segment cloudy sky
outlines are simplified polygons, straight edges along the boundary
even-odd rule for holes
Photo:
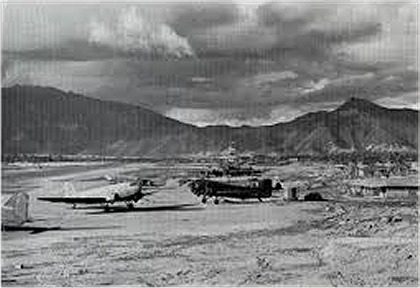
[[[344,4],[331,1],[293,2],[270,1],[229,2],[219,2],[103,4],[8,4],[3,12],[2,71],[2,86],[25,84],[51,86],[103,99],[109,99],[138,104],[179,120],[201,126],[218,124],[239,125],[263,125],[286,121],[308,112],[324,109],[333,109],[352,96],[369,99],[384,106],[418,108],[417,21],[417,3],[409,2],[368,1]]]

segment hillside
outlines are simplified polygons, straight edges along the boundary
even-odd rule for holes
[[[29,86],[16,86],[9,88],[2,88],[2,150],[4,154],[31,153],[89,154],[155,156],[190,154],[209,151],[215,152],[224,149],[231,141],[235,141],[236,145],[240,151],[291,153],[325,152],[330,142],[340,148],[351,148],[360,149],[371,145],[388,144],[417,150],[418,124],[418,111],[406,109],[388,109],[364,100],[352,98],[335,110],[330,112],[323,111],[307,114],[287,123],[280,123],[272,126],[252,127],[237,127],[219,126],[200,128],[165,117],[155,112],[137,106],[111,101],[103,101],[65,92],[52,88]]]
[[[78,153],[120,155],[134,155],[145,151],[152,153],[154,149],[160,150],[159,144],[166,140],[186,133],[189,134],[195,127],[170,119],[147,109],[117,102],[98,100],[71,93],[66,93],[53,88],[49,88],[22,86],[2,89],[2,143],[3,153],[52,153],[73,154]],[[188,149],[188,147],[181,147],[181,149]]]

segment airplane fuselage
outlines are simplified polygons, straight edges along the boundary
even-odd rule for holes
[[[244,199],[242,200],[253,198],[259,199],[264,198],[270,198],[272,195],[272,183],[271,179],[265,179],[249,183],[246,185],[242,185],[211,180],[204,179],[200,179],[192,182],[190,185],[191,190],[195,195],[203,197],[203,202],[205,202],[207,198],[215,197],[216,199],[221,198],[231,198]]]
[[[52,202],[73,204],[73,208],[76,208],[76,205],[83,204],[100,204],[107,208],[112,204],[119,202],[125,202],[130,209],[133,205],[145,196],[151,193],[143,193],[142,189],[142,185],[138,183],[120,183],[122,184],[111,185],[107,187],[96,188],[85,193],[79,195],[63,196],[42,197],[38,197],[38,200]]]

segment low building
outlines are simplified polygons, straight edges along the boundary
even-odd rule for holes
[[[416,174],[416,176],[407,177],[379,178],[369,178],[365,179],[355,180],[350,183],[351,191],[354,196],[365,196],[380,197],[386,199],[407,199],[416,200],[418,199],[419,185],[418,179]]]

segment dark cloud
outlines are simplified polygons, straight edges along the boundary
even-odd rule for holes
[[[98,43],[92,43],[82,40],[70,40],[66,42],[63,42],[61,46],[57,47],[30,49],[23,51],[3,51],[3,53],[8,54],[10,58],[33,60],[41,60],[46,61],[50,60],[75,61],[89,61],[113,59],[141,59],[153,61],[154,60],[173,60],[180,57],[174,54],[157,49],[148,51],[119,49],[109,45]],[[183,55],[184,58],[189,58],[194,57],[191,55]]]
[[[159,14],[156,5],[123,5],[105,9],[92,9],[69,6],[83,16],[76,25],[68,25],[76,21],[67,17],[60,19],[52,17],[52,12],[60,8],[52,9],[49,4],[45,9],[37,7],[28,20],[22,19],[24,23],[32,18],[45,12],[47,20],[31,29],[32,33],[43,35],[41,43],[32,47],[30,40],[19,41],[20,36],[6,38],[6,48],[20,51],[19,56],[34,59],[90,60],[116,57],[139,58],[150,57],[155,58],[160,56],[171,57],[192,56],[196,54],[201,57],[268,58],[275,59],[281,57],[284,51],[297,50],[304,56],[314,58],[326,53],[332,53],[329,49],[331,45],[347,41],[356,41],[364,37],[380,32],[380,23],[366,21],[332,29],[325,26],[311,27],[312,24],[328,22],[328,16],[340,7],[335,4],[311,6],[294,5],[281,5],[274,3],[265,4],[255,9],[233,3],[183,3],[176,5],[172,5]],[[9,30],[16,33],[23,24],[9,24]],[[52,32],[53,44],[41,31]],[[29,41],[25,46],[22,42]],[[27,10],[21,8],[22,13]],[[12,14],[20,15],[16,11]]]
[[[4,50],[19,57],[30,59],[73,60],[81,61],[99,59],[120,57],[131,58],[154,58],[161,57],[167,59],[186,57],[191,57],[195,55],[186,39],[178,34],[165,21],[165,13],[161,13],[161,17],[156,17],[157,11],[155,5],[113,5],[101,10],[102,6],[92,5],[98,9],[87,9],[85,5],[76,6],[70,5],[59,6],[55,5],[28,5],[28,7],[16,5],[12,5],[5,11],[7,23],[5,29],[6,33]],[[68,11],[68,16],[59,18],[54,15],[55,10],[61,16],[63,11]],[[74,18],[69,18],[70,14]]]
[[[349,76],[326,83],[324,87],[300,96],[295,99],[294,104],[297,105],[304,103],[316,103],[340,101],[344,101],[351,97],[355,97],[367,99],[373,101],[383,98],[390,97],[416,91],[418,90],[418,82],[417,84],[418,75],[418,71],[394,71],[391,73],[387,74],[383,72],[379,74],[368,73],[357,76]]]
[[[220,3],[181,3],[173,8],[173,14],[171,18],[168,22],[174,29],[178,33],[183,36],[188,36],[194,33],[194,31],[201,29],[205,29],[221,25],[226,25],[236,22],[238,17],[238,5],[227,1]]]
[[[412,5],[281,3],[277,2],[258,5],[244,5],[237,3],[181,3],[162,6],[162,4],[86,5],[75,5],[64,8],[44,4],[33,13],[22,6],[6,17],[8,21],[3,54],[7,59],[2,66],[3,83],[41,84],[84,93],[90,96],[139,104],[191,123],[206,123],[255,124],[272,123],[289,120],[298,115],[319,109],[332,109],[351,96],[361,97],[383,103],[412,103],[413,98],[407,96],[417,91],[416,43],[417,19]]]
[[[381,33],[381,23],[376,19],[357,19],[349,25],[327,25],[332,15],[337,14],[335,10],[341,10],[340,4],[308,5],[284,5],[276,3],[269,3],[259,7],[253,11],[247,11],[247,9],[238,10],[238,6],[230,6],[237,11],[231,14],[237,16],[229,18],[229,22],[212,23],[207,26],[205,22],[193,29],[184,32],[197,54],[202,57],[234,57],[240,59],[254,58],[277,59],[290,51],[298,52],[300,57],[305,57],[309,59],[322,59],[334,53],[331,48],[335,45],[362,40]],[[225,11],[230,11],[225,7],[220,7]],[[191,17],[195,19],[193,13]]]

